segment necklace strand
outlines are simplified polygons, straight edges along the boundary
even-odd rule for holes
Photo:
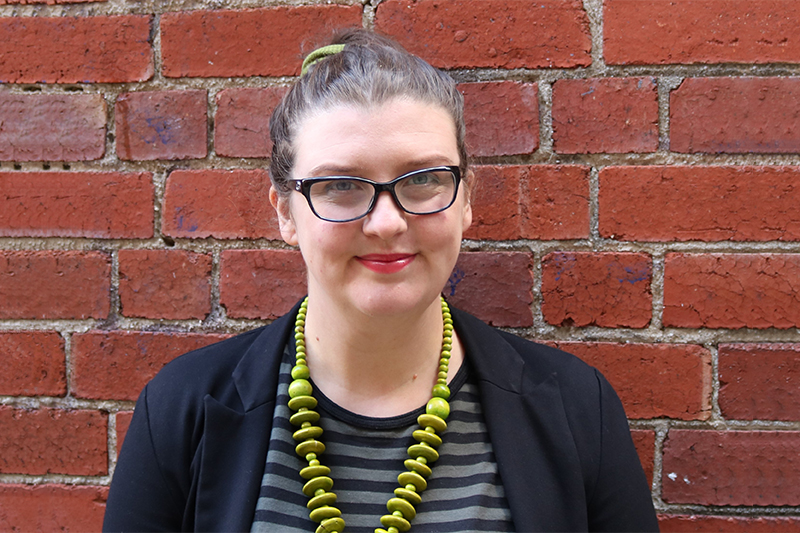
[[[300,427],[293,434],[294,440],[299,442],[295,452],[309,464],[300,470],[300,475],[305,481],[302,491],[309,499],[307,506],[310,518],[319,524],[316,533],[343,532],[345,525],[341,511],[334,505],[338,496],[332,491],[333,481],[330,476],[330,468],[321,464],[318,457],[326,449],[320,438],[324,430],[317,424],[320,416],[314,409],[318,401],[312,396],[313,388],[309,380],[310,374],[306,359],[306,352],[304,332],[308,301],[306,296],[298,312],[295,323],[296,362],[291,371],[292,381],[289,386],[289,407],[295,413],[289,418],[292,425]],[[375,533],[396,533],[408,531],[411,526],[410,522],[416,515],[415,506],[421,502],[421,494],[427,487],[427,479],[432,473],[430,465],[440,457],[436,449],[443,442],[439,434],[445,431],[447,426],[445,419],[449,416],[450,408],[448,401],[450,392],[447,382],[448,369],[452,346],[453,323],[449,308],[444,298],[440,296],[443,322],[443,337],[436,384],[432,387],[432,395],[426,406],[426,412],[417,418],[421,428],[414,431],[413,436],[416,442],[408,448],[409,459],[403,462],[407,470],[398,476],[399,487],[394,490],[394,496],[388,500],[386,505],[389,513],[381,517],[380,522],[387,529],[377,528]]]

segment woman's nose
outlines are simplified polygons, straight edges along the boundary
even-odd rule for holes
[[[376,199],[374,207],[364,220],[363,230],[366,234],[375,235],[385,240],[405,231],[407,227],[406,213],[398,206],[389,192],[384,191],[380,193]]]

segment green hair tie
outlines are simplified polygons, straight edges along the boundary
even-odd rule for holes
[[[305,75],[309,68],[318,61],[326,57],[337,54],[343,50],[345,46],[344,44],[332,44],[330,45],[324,46],[313,51],[306,57],[302,64],[301,71],[301,76]]]

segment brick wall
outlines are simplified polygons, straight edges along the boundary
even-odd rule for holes
[[[335,27],[364,25],[386,32],[458,80],[466,97],[470,149],[480,183],[474,203],[475,221],[446,290],[452,301],[497,326],[571,351],[603,370],[623,399],[664,531],[800,531],[800,76],[800,4],[795,0],[492,0],[278,1],[188,2],[53,0],[0,0],[0,387],[0,530],[92,530],[100,527],[107,488],[138,391],[163,364],[183,352],[267,322],[286,311],[303,292],[302,259],[281,242],[267,195],[268,116],[308,52]]]

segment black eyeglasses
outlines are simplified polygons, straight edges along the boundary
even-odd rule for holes
[[[461,177],[460,169],[456,166],[440,166],[413,171],[400,176],[388,182],[382,183],[358,177],[344,176],[332,176],[298,179],[294,181],[294,189],[304,195],[312,211],[318,218],[332,222],[348,222],[365,217],[374,207],[379,193],[386,191],[390,193],[398,206],[407,213],[417,215],[433,214],[449,208],[455,202]]]

